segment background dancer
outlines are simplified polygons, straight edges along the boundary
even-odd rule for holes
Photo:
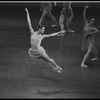
[[[64,20],[66,20],[67,31],[70,32],[74,32],[74,31],[70,29],[71,19],[72,21],[73,15],[73,11],[71,7],[71,2],[65,2],[67,3],[63,3],[63,7],[60,15],[59,22],[61,30],[64,30]],[[64,34],[63,35],[64,37]]]
[[[93,26],[95,20],[96,19],[92,18],[88,21],[86,17],[86,8],[88,8],[88,6],[86,6],[84,7],[83,16],[84,22],[83,35],[82,46],[82,50],[85,50],[86,48],[87,52],[85,55],[81,64],[81,67],[89,67],[84,64],[92,51],[93,55],[94,53],[95,58],[91,59],[94,60],[98,60],[97,53],[97,51],[94,45],[94,38],[92,34],[99,32],[98,29]]]
[[[42,27],[43,22],[47,14],[49,16],[53,22],[52,28],[53,27],[58,26],[58,24],[55,18],[52,14],[51,12],[52,10],[52,4],[50,3],[42,3],[41,6],[40,10],[42,13],[42,15],[39,22],[38,27],[38,28]],[[55,4],[53,5],[56,5],[56,1]]]

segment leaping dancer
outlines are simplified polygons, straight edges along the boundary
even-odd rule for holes
[[[44,60],[50,64],[52,65],[53,70],[58,71],[56,72],[61,73],[62,69],[61,67],[57,65],[53,59],[48,56],[45,50],[41,45],[42,40],[45,38],[46,38],[59,35],[59,34],[63,34],[65,31],[64,30],[59,32],[57,32],[50,34],[46,35],[48,34],[43,34],[45,30],[45,27],[38,28],[37,32],[36,30],[35,32],[34,29],[32,27],[30,18],[29,13],[27,8],[25,8],[26,14],[27,14],[27,18],[28,26],[30,31],[31,37],[30,36],[31,41],[30,39],[31,43],[31,47],[28,51],[29,55],[32,57],[40,58]]]

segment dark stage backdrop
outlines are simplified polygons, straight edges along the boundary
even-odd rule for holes
[[[24,9],[27,7],[29,11],[33,27],[36,31],[36,28],[38,24],[40,18],[42,14],[40,11],[40,3],[36,3],[32,2],[34,3],[0,3],[0,42],[1,46],[5,46],[4,45],[8,46],[16,41],[18,44],[18,45],[22,44],[20,42],[24,43],[25,45],[29,45],[30,40],[29,39],[30,36],[28,27],[26,19],[26,13]],[[77,31],[76,32],[77,34],[81,34],[84,23],[83,22],[83,15],[82,17],[84,7],[85,5],[89,5],[89,8],[87,10],[87,19],[93,18],[97,19],[95,21],[95,26],[100,29],[100,12],[99,14],[100,6],[100,2],[96,3],[84,3],[78,2],[80,3],[72,3],[72,7],[74,15],[74,17],[71,24],[73,29]],[[62,3],[57,3],[57,5],[53,7],[52,12],[53,16],[57,19],[58,22],[60,14],[60,13],[62,9]],[[48,35],[49,33],[57,31],[50,28],[49,26],[51,26],[52,22],[51,21],[47,16],[46,19],[44,21],[44,26],[48,26],[49,28],[45,30]]]

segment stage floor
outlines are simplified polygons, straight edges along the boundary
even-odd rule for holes
[[[81,42],[78,42],[82,39],[80,34],[69,34],[62,38],[58,37],[55,37],[43,40],[43,45],[49,56],[55,60],[58,65],[62,67],[63,70],[61,74],[58,73],[53,70],[45,61],[32,58],[28,55],[28,50],[30,46],[28,45],[29,41],[29,37],[23,35],[23,36],[16,35],[16,37],[15,37],[11,35],[6,38],[5,36],[5,42],[1,42],[0,57],[0,98],[100,98],[100,62],[91,62],[90,59],[87,62],[88,68],[81,68],[80,65],[83,57],[85,53],[84,54],[81,50]],[[98,38],[97,45],[98,52],[100,52],[99,45],[99,40]],[[90,58],[94,56],[92,55],[91,54]]]

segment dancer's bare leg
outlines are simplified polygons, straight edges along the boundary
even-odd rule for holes
[[[99,61],[97,54],[97,51],[95,47],[93,47],[92,53],[94,54],[95,58],[90,59],[93,61],[95,60]]]
[[[64,15],[61,15],[59,19],[59,23],[61,31],[64,30]],[[62,36],[64,36],[66,34],[64,33]],[[60,35],[59,34],[59,36],[60,36]]]
[[[66,19],[66,24],[68,32],[69,32],[69,21],[67,17]]]
[[[85,55],[81,64],[81,67],[89,67],[84,64],[89,56],[92,50],[92,47],[90,45],[87,52]]]
[[[85,43],[84,45],[85,38],[83,36],[82,40],[82,44],[81,51],[84,51],[84,47]]]
[[[49,11],[45,10],[42,15],[39,22],[39,24],[42,28],[42,24],[43,22],[45,17]]]
[[[58,26],[58,24],[55,18],[52,14],[53,13],[49,12],[48,15],[51,19],[54,24],[51,26],[55,27],[53,26]]]
[[[46,53],[42,53],[40,58],[41,58],[46,61],[50,64],[52,65],[53,69],[59,73],[61,73],[62,68],[56,64],[54,60],[49,57]]]
[[[70,29],[70,25],[71,23],[72,17],[68,17],[67,20],[66,24],[68,32],[72,32],[72,33],[76,31]]]
[[[59,19],[59,24],[62,32],[63,29],[64,31],[64,23],[63,25],[64,20],[64,16],[62,14]]]
[[[61,73],[62,68],[57,65],[54,60],[49,57],[46,53],[47,52],[45,52],[34,54],[32,49],[31,48],[28,50],[28,55],[29,53],[30,57],[36,57],[36,58],[45,60],[47,62],[52,65],[53,69],[59,73]]]

